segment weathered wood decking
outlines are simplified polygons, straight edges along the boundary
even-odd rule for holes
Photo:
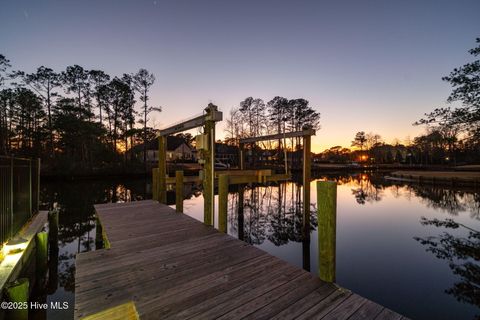
[[[171,208],[153,201],[141,201],[132,203],[96,205],[96,209],[112,248],[77,255],[76,266],[75,318],[78,319],[133,300],[141,319],[241,319],[403,319],[399,315],[375,303],[332,284],[323,282],[313,275],[289,264],[263,251],[205,225],[186,215],[177,213]]]

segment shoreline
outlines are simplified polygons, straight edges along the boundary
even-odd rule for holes
[[[395,180],[431,184],[436,185],[436,184],[456,186],[472,186],[476,188],[480,186],[480,172],[452,171],[396,171],[391,173],[390,180]]]

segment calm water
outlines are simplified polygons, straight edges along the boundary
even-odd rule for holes
[[[410,185],[386,180],[382,177],[360,174],[351,176],[333,176],[327,177],[338,181],[337,236],[337,256],[336,279],[340,285],[414,319],[471,319],[480,314],[480,194],[471,190],[455,190],[437,187]],[[311,183],[312,212],[310,241],[304,241],[302,234],[302,185],[292,182],[245,188],[231,192],[229,196],[228,233],[235,236],[293,264],[318,274],[318,263],[316,221],[316,182]],[[71,308],[63,312],[37,313],[35,319],[67,319],[73,316],[75,254],[95,249],[95,224],[93,204],[150,198],[150,183],[143,180],[124,179],[107,181],[79,181],[43,183],[43,200],[47,206],[57,202],[60,209],[58,280],[38,300],[70,302]],[[194,186],[186,186],[187,199],[184,204],[185,213],[203,221],[203,199],[199,190]],[[243,203],[243,215],[238,214],[239,203]]]

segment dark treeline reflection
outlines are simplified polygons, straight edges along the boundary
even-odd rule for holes
[[[428,207],[439,221],[413,220],[411,228],[416,231],[400,244],[386,237],[385,241],[398,249],[413,245],[417,247],[421,244],[438,258],[438,264],[442,265],[445,260],[450,267],[453,281],[444,288],[448,294],[460,301],[475,306],[480,306],[479,299],[479,235],[467,221],[478,223],[480,219],[480,195],[474,190],[425,185],[408,184],[386,179],[382,174],[361,173],[352,175],[322,175],[314,178],[333,180],[338,183],[339,199],[344,207],[337,213],[344,218],[351,212],[363,212],[365,207],[394,200],[389,206],[401,205],[400,199],[411,199],[414,208]],[[317,272],[318,253],[310,242],[310,234],[315,235],[317,231],[316,196],[312,185],[309,225],[303,227],[303,185],[298,180],[262,185],[244,185],[234,186],[230,189],[228,207],[228,233],[251,244],[259,246],[273,254],[280,254],[281,258],[309,270],[312,262],[312,272]],[[102,242],[96,243],[96,226],[93,205],[97,203],[120,202],[147,199],[151,197],[150,183],[144,179],[128,179],[114,180],[42,181],[41,198],[44,209],[56,207],[59,211],[58,260],[56,271],[58,280],[40,294],[43,299],[74,303],[75,273],[75,254],[96,249]],[[184,192],[185,204],[188,214],[203,217],[201,189],[196,185],[185,185]],[[363,232],[357,230],[357,225],[348,226],[344,224],[338,228],[349,228],[350,233]],[[358,280],[354,279],[344,285],[348,288],[362,290],[355,286]],[[73,318],[73,308],[68,310],[69,314],[56,318],[63,319]],[[418,223],[425,225],[425,232],[416,232]],[[175,196],[172,191],[167,194],[172,204]],[[455,221],[442,222],[446,214]],[[56,319],[48,310],[47,318]],[[293,250],[302,250],[300,258]],[[374,300],[382,298],[373,294],[370,298]],[[350,252],[350,247],[337,249]],[[270,252],[272,246],[280,249]],[[355,261],[362,265],[364,260]],[[368,232],[378,232],[377,228]],[[40,315],[36,319],[45,319]],[[387,224],[384,228],[392,227]]]
[[[426,236],[415,236],[414,239],[426,247],[426,251],[431,253],[440,260],[446,261],[455,278],[453,285],[449,288],[445,288],[446,293],[453,296],[460,302],[480,307],[480,231],[471,228],[450,218],[439,219],[435,218],[431,219],[421,217],[419,223],[424,226],[431,226],[439,228],[441,232]],[[408,184],[386,179],[380,175],[357,174],[359,175],[330,177],[338,181],[340,185],[345,184],[351,186],[352,194],[360,205],[381,201],[383,196],[388,189],[394,197],[417,198],[424,205],[437,211],[442,211],[454,218],[460,218],[462,213],[468,213],[471,219],[480,220],[480,194],[478,190],[455,188],[425,184]],[[480,315],[476,314],[476,319],[480,319]]]
[[[262,244],[266,239],[278,246],[286,244],[290,241],[297,242],[302,242],[304,238],[302,226],[303,219],[302,215],[303,205],[302,184],[297,182],[285,182],[264,186],[239,186],[238,191],[229,193],[229,219],[230,233],[251,244]],[[443,186],[406,184],[406,183],[385,179],[383,175],[379,175],[362,173],[353,175],[325,175],[318,178],[336,181],[340,185],[347,185],[356,201],[360,205],[382,201],[387,191],[396,198],[402,197],[409,198],[415,197],[428,207],[446,212],[453,216],[457,216],[461,212],[469,212],[471,218],[480,219],[480,194],[472,190],[453,189]],[[311,203],[310,230],[314,231],[317,225],[316,204]],[[316,203],[316,198],[311,200]]]
[[[410,188],[414,189],[415,195],[423,199],[425,204],[430,207],[443,210],[456,217],[461,212],[470,212],[471,218],[480,219],[480,193],[472,191],[460,190],[455,190],[435,187],[415,186]]]
[[[290,241],[300,242],[304,240],[303,217],[303,189],[301,184],[291,182],[264,186],[240,186],[237,192],[229,194],[229,217],[230,233],[238,234],[238,238],[243,240],[251,244],[261,244],[267,240],[278,246],[286,244]],[[316,209],[316,205],[310,204],[310,228],[314,230],[317,226]]]
[[[302,186],[297,183],[290,182],[265,186],[240,186],[237,192],[229,194],[229,217],[230,233],[238,234],[238,238],[243,240],[251,244],[262,244],[266,239],[277,246],[286,245],[289,241],[302,242],[305,238],[305,231],[303,227],[303,203]],[[316,205],[311,204],[310,209],[310,229],[314,231],[317,225],[316,210]]]
[[[480,193],[476,190],[469,188],[464,188],[434,185],[428,184],[410,184],[393,180],[386,179],[384,174],[373,174],[362,173],[351,175],[324,175],[317,178],[320,178],[337,181],[338,185],[347,185],[351,187],[351,192],[358,204],[363,205],[367,203],[371,203],[378,202],[382,200],[387,190],[392,193],[395,198],[404,197],[408,198],[415,197],[419,198],[428,207],[446,212],[453,216],[457,216],[461,212],[469,212],[471,218],[480,219]]]
[[[428,219],[422,217],[420,223],[426,226],[434,226],[448,230],[460,229],[461,235],[449,233],[445,231],[437,236],[423,237],[413,238],[426,247],[427,252],[431,252],[439,259],[445,260],[448,264],[453,274],[458,277],[458,281],[455,282],[452,287],[445,290],[446,293],[452,295],[459,301],[480,307],[480,232],[462,224],[450,219],[441,220],[437,219]],[[480,319],[480,315],[476,314],[476,319]]]

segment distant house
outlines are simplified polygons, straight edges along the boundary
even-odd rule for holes
[[[192,161],[196,160],[196,154],[194,149],[186,143],[184,139],[174,136],[168,136],[167,141],[166,160],[171,162],[176,161],[181,161],[183,160]],[[147,163],[152,164],[156,164],[158,161],[158,138],[152,140],[147,143]],[[130,150],[132,156],[138,160],[143,162],[143,157],[144,145],[142,144],[136,146]]]
[[[239,149],[237,146],[233,146],[222,143],[215,143],[215,155],[216,161],[234,166],[237,166],[239,161]]]
[[[184,139],[178,137],[172,136],[168,136],[167,141],[166,161],[187,160],[191,161],[195,160],[195,156],[194,149],[186,143]],[[158,139],[157,141],[157,146],[155,151],[157,152],[156,156],[156,160],[158,160]],[[155,157],[155,154],[152,155]]]

